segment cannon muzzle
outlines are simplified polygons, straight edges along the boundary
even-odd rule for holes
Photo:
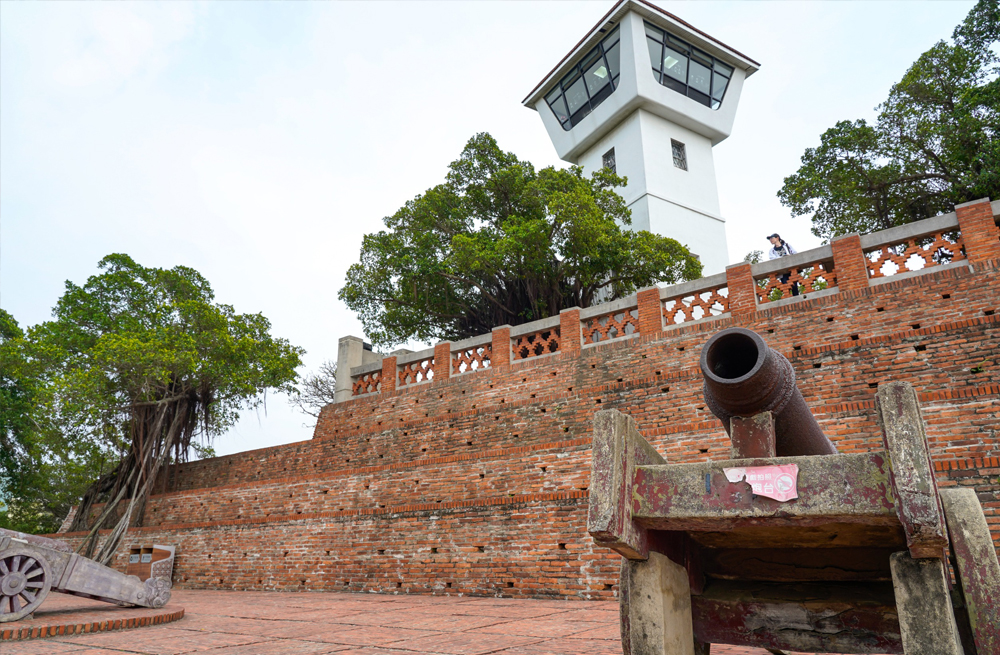
[[[743,328],[732,328],[721,331],[710,338],[701,352],[700,365],[704,378],[704,393],[708,408],[722,421],[728,435],[731,429],[730,420],[734,417],[750,417],[769,410],[774,418],[776,455],[780,457],[835,454],[837,449],[823,433],[809,409],[796,385],[794,369],[784,356],[770,348],[757,333]]]

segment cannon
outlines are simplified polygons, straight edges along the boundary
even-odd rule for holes
[[[64,543],[56,540],[0,529],[0,623],[16,621],[32,614],[43,602],[50,590],[127,606],[159,608],[165,605],[170,597],[170,582],[159,578],[151,578],[142,582],[137,576],[124,574],[75,553]]]
[[[632,417],[612,409],[595,414],[588,530],[595,542],[623,555],[619,588],[622,645],[625,655],[708,655],[713,644],[823,653],[902,653],[906,655],[1000,655],[1000,566],[979,500],[972,489],[937,489],[916,392],[904,382],[882,383],[875,394],[883,448],[869,452],[837,453],[805,406],[786,361],[749,330],[729,329],[712,336],[701,353],[708,407],[722,419],[732,443],[731,460],[670,464],[641,436]]]

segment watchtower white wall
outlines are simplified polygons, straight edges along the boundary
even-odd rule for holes
[[[666,22],[662,18],[653,22],[735,66],[722,106],[715,111],[658,83],[652,74],[643,21],[653,18],[630,8],[620,19],[622,56],[619,88],[569,131],[563,129],[542,97],[545,85],[527,103],[538,111],[560,158],[582,166],[588,175],[602,166],[602,155],[614,147],[618,174],[628,177],[628,186],[619,190],[632,211],[632,229],[644,229],[678,240],[701,258],[706,276],[722,272],[729,263],[724,221],[720,210],[712,147],[730,135],[744,79],[756,69],[682,24]],[[686,171],[674,166],[671,139],[685,144],[688,167]],[[577,49],[581,55],[604,35],[598,33]]]

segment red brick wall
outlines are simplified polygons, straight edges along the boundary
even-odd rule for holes
[[[704,405],[697,363],[702,343],[716,330],[737,325],[754,329],[793,363],[803,393],[823,428],[844,453],[882,447],[873,398],[878,384],[894,378],[910,381],[919,394],[941,485],[968,484],[979,492],[996,538],[1000,540],[1000,493],[997,470],[1000,453],[1000,284],[995,263],[955,266],[870,287],[808,299],[567,352],[328,406],[322,413],[313,440],[182,465],[165,482],[172,491],[150,499],[145,527],[128,539],[179,545],[175,583],[195,587],[296,589],[350,589],[601,597],[610,595],[617,575],[617,556],[592,547],[585,530],[591,417],[597,409],[616,408],[632,414],[645,437],[672,462],[727,458],[730,446],[723,430]]]

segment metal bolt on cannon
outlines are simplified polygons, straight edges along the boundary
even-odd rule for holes
[[[632,417],[612,409],[595,414],[588,529],[596,543],[623,554],[620,588],[622,646],[625,655],[705,655],[716,644],[827,653],[902,653],[909,655],[1000,655],[1000,568],[981,506],[972,489],[937,489],[915,392],[905,381],[881,384],[876,393],[883,448],[865,453],[838,453],[810,412],[796,386],[792,364],[751,331],[734,327],[710,337],[700,354],[706,402],[731,437],[733,460],[670,465],[639,433]],[[952,591],[946,561],[954,560],[957,586]]]

